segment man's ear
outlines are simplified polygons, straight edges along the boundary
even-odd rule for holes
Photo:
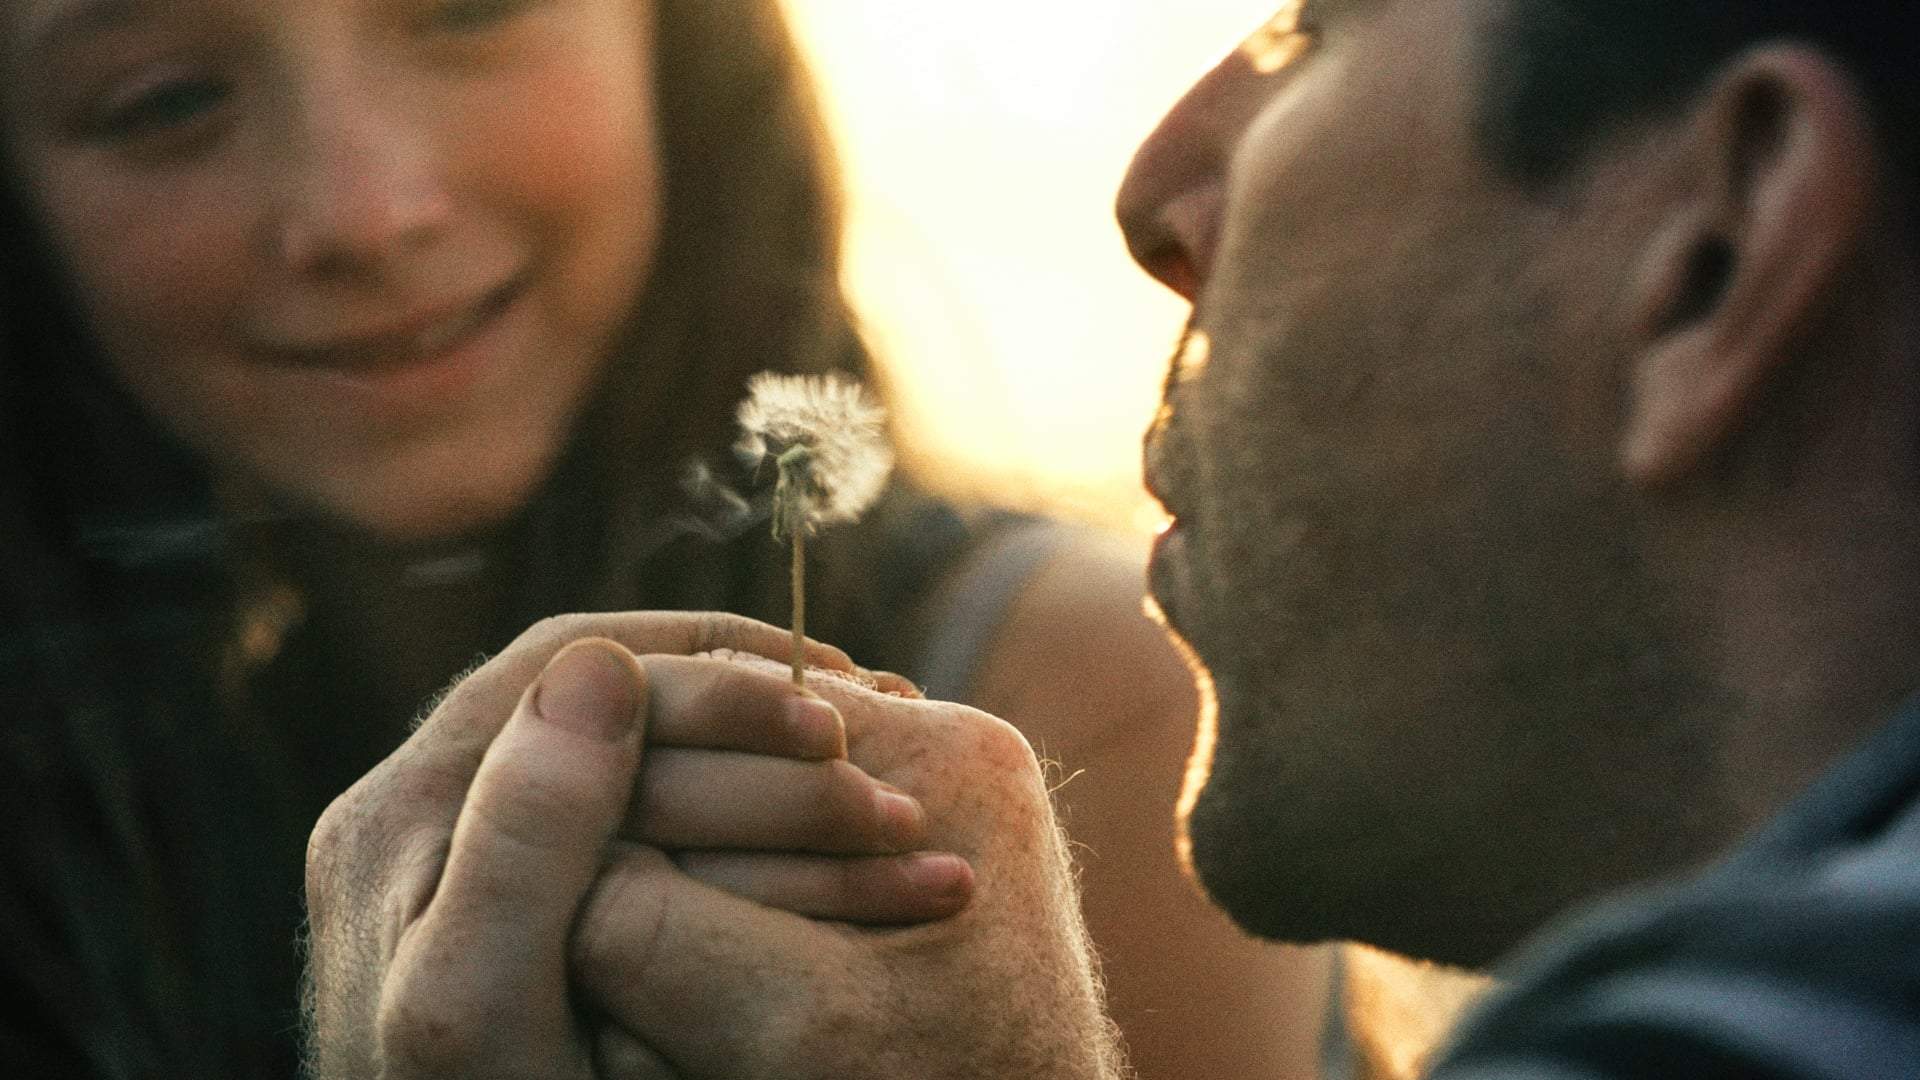
[[[1643,489],[1673,484],[1692,474],[1745,425],[1764,399],[1763,390],[1841,286],[1847,263],[1864,242],[1873,217],[1881,166],[1866,101],[1849,75],[1821,52],[1788,44],[1756,50],[1727,63],[1676,125],[1687,145],[1676,148],[1701,171],[1695,182],[1681,187],[1662,226],[1652,233],[1630,295],[1636,336],[1627,417],[1620,448],[1623,471],[1630,482]]]

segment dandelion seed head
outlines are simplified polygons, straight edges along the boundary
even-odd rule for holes
[[[804,482],[789,484],[783,497],[792,499],[788,526],[813,530],[820,526],[855,521],[882,492],[893,467],[893,456],[885,434],[885,411],[861,384],[842,375],[810,376],[765,372],[753,377],[736,415],[743,434],[735,448],[747,465],[755,467],[796,447],[806,448]]]

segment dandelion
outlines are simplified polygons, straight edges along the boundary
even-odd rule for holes
[[[777,469],[773,516],[774,538],[792,542],[793,647],[792,672],[795,685],[803,685],[805,538],[825,525],[854,522],[879,495],[892,469],[893,457],[885,436],[885,411],[860,384],[838,374],[818,377],[770,373],[757,374],[749,383],[749,396],[738,408],[737,418],[743,434],[735,449],[749,466],[758,467],[771,458]]]

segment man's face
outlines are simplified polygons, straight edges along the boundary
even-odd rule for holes
[[[1726,838],[1702,730],[1714,707],[1681,655],[1644,555],[1640,514],[1613,467],[1623,338],[1604,300],[1627,276],[1630,207],[1527,191],[1505,177],[1474,141],[1488,3],[1471,0],[1312,0],[1225,61],[1184,99],[1140,152],[1120,197],[1121,218],[1141,264],[1196,302],[1191,332],[1148,447],[1148,481],[1176,519],[1156,553],[1151,585],[1170,622],[1209,670],[1219,707],[1210,767],[1183,801],[1194,869],[1215,899],[1255,933],[1293,939],[1349,937],[1455,962],[1483,963],[1572,899],[1696,859]]]

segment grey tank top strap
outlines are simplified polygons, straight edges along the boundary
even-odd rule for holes
[[[986,540],[980,551],[959,571],[943,609],[934,613],[917,663],[910,669],[929,697],[940,700],[967,701],[973,693],[980,666],[1016,595],[1034,571],[1069,539],[1072,529],[1057,523],[1020,518]]]
[[[1346,947],[1328,945],[1331,955],[1329,970],[1329,992],[1320,1042],[1321,1080],[1356,1080],[1357,1065],[1346,998],[1347,968],[1348,963]]]

